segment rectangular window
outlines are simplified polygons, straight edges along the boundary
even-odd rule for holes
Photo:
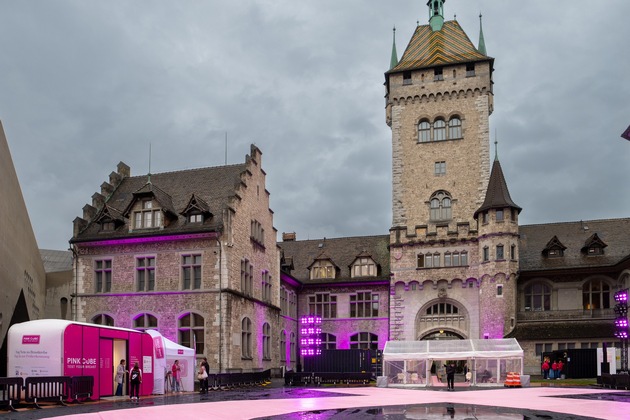
[[[512,260],[516,260],[516,247],[515,245],[511,245],[510,250],[510,259]]]
[[[203,222],[203,215],[201,214],[190,214],[189,217],[189,223],[199,223]]]
[[[412,84],[412,75],[411,71],[404,71],[403,74],[403,85],[408,85]]]
[[[543,351],[543,344],[537,343],[535,345],[535,350],[536,356],[541,356]]]
[[[331,295],[328,293],[317,293],[317,294],[308,296],[309,308],[309,314],[316,315],[321,317],[325,319],[337,318],[337,313],[336,309],[337,297],[336,295]]]
[[[496,260],[504,260],[504,246],[502,245],[497,245],[496,250]]]
[[[189,255],[182,255],[182,270],[183,288],[184,290],[193,289],[201,289],[201,275],[202,271],[201,262],[202,261],[201,254],[193,254]]]
[[[271,276],[268,271],[263,271],[262,274],[262,300],[266,302],[270,302],[272,293]]]
[[[159,209],[154,209],[151,200],[143,200],[142,203],[142,210],[134,212],[134,229],[144,229],[151,228],[162,227],[162,211]]]
[[[241,262],[241,292],[247,295],[251,295],[253,291],[253,265],[249,263],[248,259],[242,259]]]
[[[417,259],[417,267],[420,268],[424,268],[425,266],[425,256],[422,254],[418,254]]]
[[[251,223],[251,240],[261,246],[264,247],[264,230],[261,223],[256,220],[252,220]]]
[[[435,68],[434,71],[434,81],[439,81],[444,80],[443,73],[443,69],[441,68]]]
[[[280,293],[280,301],[281,315],[288,315],[288,295],[287,290],[283,287],[282,286]]]
[[[444,258],[444,266],[446,267],[450,267],[452,263],[451,262],[451,254],[449,253],[445,253]]]
[[[435,162],[434,172],[435,176],[444,176],[446,173],[446,162],[444,161],[437,161],[439,162]]]
[[[503,296],[503,285],[497,285],[497,296]]]
[[[460,253],[460,258],[461,260],[459,265],[463,266],[467,266],[468,265],[467,256],[467,252],[464,252]]]
[[[485,262],[489,261],[489,249],[488,247],[484,247],[483,250],[483,261]]]
[[[155,290],[155,257],[140,257],[136,259],[136,271],[137,287],[137,291],[151,291]]]
[[[350,295],[350,318],[378,317],[379,298],[379,294],[373,294],[370,292],[358,292],[358,293]]]
[[[566,348],[566,343],[558,343],[558,350],[565,350]]]
[[[475,63],[468,63],[466,66],[466,77],[474,77],[475,75]]]
[[[112,261],[108,259],[104,260],[95,260],[95,293],[107,292],[111,292],[112,268]]]
[[[547,353],[552,351],[553,345],[552,343],[547,343],[545,344],[544,345],[544,352]]]
[[[503,221],[504,219],[504,214],[503,210],[496,210],[496,221]]]

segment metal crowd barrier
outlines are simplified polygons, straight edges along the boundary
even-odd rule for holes
[[[352,384],[369,384],[372,378],[372,374],[368,372],[290,372],[285,373],[285,384],[290,386],[303,384],[304,385],[308,385],[313,384],[319,386],[323,384],[331,384],[335,385],[340,384],[344,384],[348,386]]]
[[[71,376],[70,391],[70,396],[74,402],[80,402],[79,398],[90,400],[93,394],[94,380],[94,376]]]
[[[627,390],[630,388],[630,375],[626,374],[612,374],[602,373],[601,375],[603,387],[619,389],[619,388],[623,388]]]
[[[64,401],[68,396],[71,383],[71,377],[63,376],[54,377],[50,376],[48,377],[27,377],[25,381],[25,402],[34,404],[36,408],[41,408],[38,403],[44,401],[57,402],[62,405],[66,405]]]
[[[271,371],[269,370],[260,372],[242,373],[232,373],[210,374],[208,378],[208,387],[214,390],[235,388],[236,387],[246,387],[260,385],[267,381],[269,381],[271,377]]]
[[[22,377],[12,377],[10,378],[0,378],[0,406],[4,407],[8,407],[12,411],[16,411],[13,405],[20,402],[22,398],[22,390],[24,382]]]

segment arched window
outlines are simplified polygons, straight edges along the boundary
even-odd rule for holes
[[[457,117],[454,117],[449,120],[448,126],[449,128],[449,139],[460,139],[462,136],[462,124],[461,120]]]
[[[587,310],[598,309],[610,309],[610,285],[603,280],[599,279],[594,279],[584,284],[583,289],[583,309]]]
[[[444,120],[442,119],[436,119],[433,125],[433,140],[436,141],[441,141],[446,140],[446,124]]]
[[[430,125],[428,121],[424,120],[418,124],[418,141],[421,142],[427,142],[431,141]]]
[[[148,329],[153,329],[158,330],[158,325],[157,318],[150,314],[145,313],[137,316],[133,321],[133,328],[137,330],[144,331]]]
[[[98,314],[92,318],[91,322],[94,324],[109,326],[114,326],[114,320],[111,316],[104,314]]]
[[[336,343],[336,336],[332,334],[328,333],[323,333],[322,336],[322,348],[325,349],[330,349],[334,350],[337,348]]]
[[[187,313],[180,317],[178,321],[178,336],[179,344],[188,347],[195,348],[196,354],[200,355],[204,354],[205,348],[204,343],[205,334],[204,336],[205,323],[204,319],[201,315],[194,313]]]
[[[430,200],[430,220],[447,220],[451,219],[452,215],[451,206],[452,204],[450,196],[444,191],[439,191],[434,193]]]
[[[263,353],[263,359],[270,360],[271,358],[271,329],[270,324],[265,322],[262,327]]]
[[[426,315],[454,315],[459,313],[459,309],[457,306],[450,303],[436,303],[426,309]]]
[[[251,358],[251,347],[252,343],[251,338],[251,320],[246,317],[242,319],[241,332],[241,336],[242,358]]]
[[[355,334],[350,337],[350,349],[363,349],[378,350],[378,335],[372,333],[366,332],[360,332]]]
[[[547,311],[551,310],[551,288],[547,285],[543,283],[535,283],[527,286],[525,289],[525,311]]]

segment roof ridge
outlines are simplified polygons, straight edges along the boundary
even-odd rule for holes
[[[179,173],[198,171],[213,169],[218,169],[227,168],[225,169],[233,168],[241,166],[246,167],[246,163],[238,163],[238,164],[211,166],[194,168],[184,169],[169,171],[153,173],[150,176],[174,174]],[[131,176],[124,179],[133,179],[142,178],[146,177],[146,173],[141,175]]]
[[[623,217],[619,218],[596,219],[586,220],[582,220],[568,221],[556,222],[538,223],[523,225],[519,226],[522,228],[524,227],[535,226],[541,226],[552,225],[580,223],[604,222],[620,221],[621,220],[630,221],[630,217]]]

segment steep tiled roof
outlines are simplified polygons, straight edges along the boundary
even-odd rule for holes
[[[490,60],[491,58],[479,52],[475,47],[457,21],[446,21],[440,31],[433,31],[429,25],[418,26],[403,55],[397,65],[387,72],[392,73],[408,70],[432,67],[449,64]]]
[[[215,216],[201,224],[188,224],[185,217],[181,215],[167,227],[159,232],[163,234],[172,234],[219,230],[222,226],[222,210],[228,207],[231,198],[235,196],[236,190],[240,183],[241,175],[246,169],[246,164],[233,165],[186,170],[174,172],[151,174],[151,190],[159,200],[175,216],[186,208],[193,194],[207,204],[208,210]],[[121,213],[128,208],[139,192],[149,192],[147,185],[147,175],[124,178],[116,189],[108,199],[106,205]],[[155,235],[156,231],[152,229],[129,232],[128,219],[125,226],[110,232],[101,232],[99,224],[91,223],[72,240],[83,241],[110,239],[131,236]]]
[[[495,158],[493,165],[484,202],[480,208],[473,214],[476,219],[478,214],[487,210],[492,209],[511,207],[516,209],[520,212],[521,208],[512,201],[502,170],[499,160]]]
[[[389,253],[388,249],[389,239],[388,235],[380,236],[351,237],[343,238],[328,238],[315,240],[293,241],[279,242],[278,244],[284,252],[284,256],[291,259],[294,267],[291,275],[305,284],[330,283],[331,279],[310,280],[308,267],[324,252],[340,269],[339,277],[331,282],[347,282],[371,280],[389,280],[390,271],[389,266]],[[351,278],[350,267],[357,257],[370,255],[378,266],[378,274],[376,278],[372,277]]]
[[[625,259],[630,259],[630,238],[627,234],[630,230],[630,218],[601,220],[555,223],[533,225],[524,225],[519,228],[520,237],[519,246],[520,268],[521,272],[529,271],[613,266]],[[588,239],[592,237],[594,233],[607,245],[602,255],[586,255],[581,251]],[[555,236],[566,248],[562,257],[550,258],[544,257],[543,252],[549,242]]]

